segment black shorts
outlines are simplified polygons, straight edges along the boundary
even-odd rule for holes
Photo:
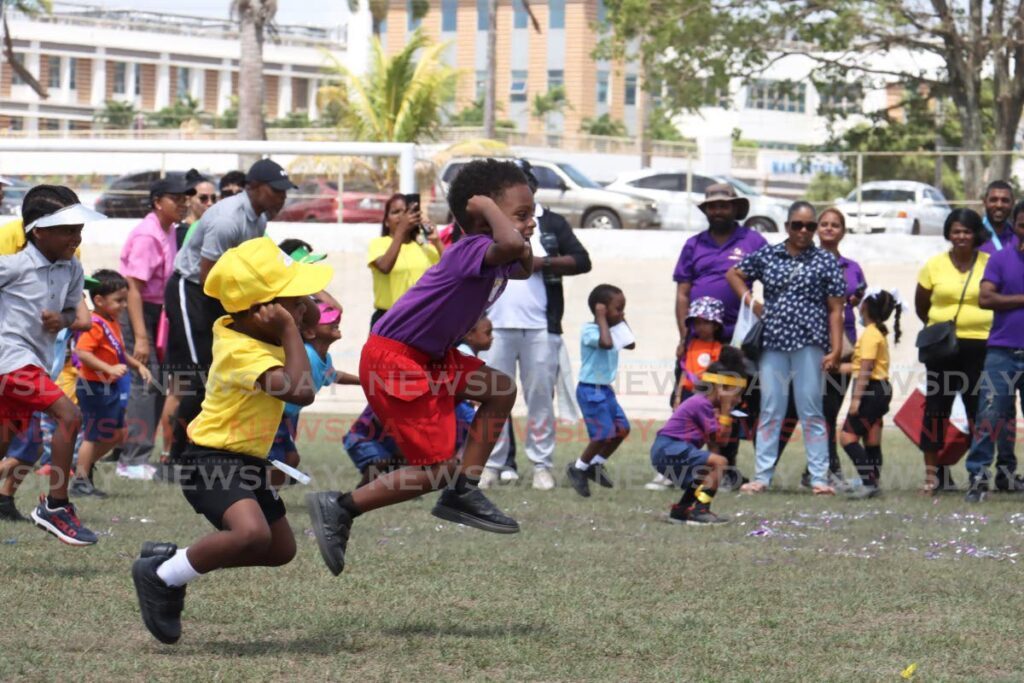
[[[212,362],[213,325],[217,319],[226,314],[218,299],[207,296],[201,286],[184,279],[176,271],[168,281],[165,291],[165,309],[168,319],[169,331],[165,365],[168,372],[176,374],[197,372],[209,369]]]
[[[217,529],[223,529],[222,521],[224,513],[237,501],[251,499],[258,503],[269,526],[286,516],[286,507],[269,484],[270,468],[266,460],[223,450],[209,449],[190,444],[183,455],[180,482],[184,495],[196,513],[204,515]]]
[[[892,393],[891,385],[885,380],[869,380],[861,399],[859,412],[857,416],[847,416],[842,429],[845,432],[854,434],[859,437],[865,438],[873,427],[889,412]]]

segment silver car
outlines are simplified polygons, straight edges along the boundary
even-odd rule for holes
[[[844,199],[837,200],[836,205],[846,216],[848,229],[855,233],[898,233],[916,235],[942,235],[945,219],[952,210],[945,197],[938,189],[926,184],[914,181],[875,181],[866,183],[853,191]]]
[[[605,189],[568,163],[529,159],[533,172],[538,182],[538,189],[535,196],[539,203],[564,216],[572,226],[580,228],[607,229],[645,229],[660,228],[661,222],[655,202],[640,196]],[[441,171],[434,200],[428,204],[428,216],[433,222],[444,223],[450,219],[446,200],[448,185],[462,167],[473,159],[467,158],[451,159]]]

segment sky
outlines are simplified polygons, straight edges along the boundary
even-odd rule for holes
[[[346,0],[278,0],[277,22],[281,24],[304,24],[328,27],[339,25],[344,22]],[[91,4],[120,9],[130,9],[222,18],[228,18],[229,14],[230,0],[92,0]]]

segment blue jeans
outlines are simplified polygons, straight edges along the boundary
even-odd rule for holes
[[[789,386],[792,381],[796,407],[804,437],[809,472],[813,486],[827,485],[829,457],[828,446],[828,431],[823,410],[823,374],[821,367],[824,351],[821,347],[810,346],[789,352],[764,349],[759,364],[759,380],[761,387],[761,409],[757,432],[755,480],[766,485],[770,484],[778,457],[779,439],[789,398]]]
[[[994,451],[998,448],[1000,468],[1008,469],[1006,475],[1012,475],[1016,464],[1013,454],[1015,435],[1016,400],[1018,393],[1024,400],[1024,349],[1018,350],[991,346],[987,351],[983,372],[979,385],[978,417],[974,432],[974,439],[965,464],[971,479],[985,478],[994,458]]]

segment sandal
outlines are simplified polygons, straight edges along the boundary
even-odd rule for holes
[[[835,496],[835,488],[831,486],[825,485],[817,485],[812,488],[813,495],[818,496]]]
[[[767,485],[758,481],[751,481],[742,485],[740,488],[740,493],[757,494],[764,493],[767,489]]]

